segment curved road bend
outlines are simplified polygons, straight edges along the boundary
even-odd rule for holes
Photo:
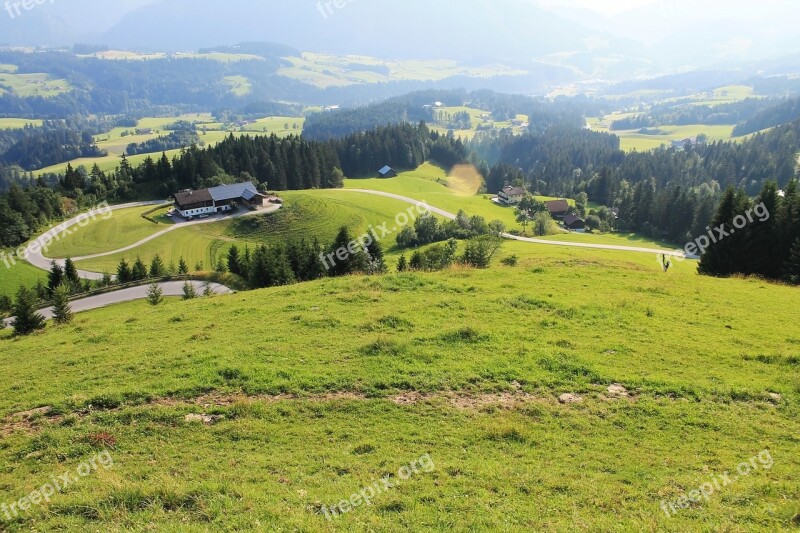
[[[176,223],[131,245],[112,251],[81,257],[72,258],[74,262],[113,255],[134,249],[165,234],[180,228],[196,225],[213,223],[235,218],[259,214],[267,214],[279,210],[283,205],[278,204],[256,211],[240,211],[231,215],[213,216],[206,219],[201,219]],[[40,269],[49,270],[53,259],[44,256],[44,250],[31,250],[30,246],[35,243],[39,243],[39,248],[43,248],[43,244],[50,242],[59,234],[85,220],[84,213],[53,228],[38,238],[29,245],[27,261]],[[140,202],[111,206],[110,210],[116,210],[165,204],[165,201],[150,201],[148,202]],[[78,270],[78,274],[82,279],[99,280],[103,279],[103,274],[89,271]],[[63,267],[64,259],[56,259],[57,263]],[[98,216],[104,216],[109,210],[98,212]]]
[[[143,285],[89,297],[71,302],[72,312],[78,313],[109,306],[115,304],[148,298],[149,285]],[[182,296],[184,283],[180,281],[158,283],[165,296]],[[233,294],[232,290],[220,284],[211,283],[210,288],[216,294]],[[205,289],[205,282],[191,281],[199,296]],[[38,311],[48,320],[52,319],[52,306]],[[4,328],[10,328],[13,318],[4,319],[2,324]]]
[[[631,247],[619,245],[608,245],[562,241],[556,241],[543,239],[522,237],[513,235],[508,233],[504,233],[500,235],[506,239],[537,244],[557,246],[621,251],[654,254],[659,255],[663,254],[668,256],[679,257],[684,257],[690,259],[699,259],[699,257],[687,255],[681,251],[675,250],[676,251],[639,247]],[[356,192],[381,196],[398,200],[407,203],[423,206],[431,212],[439,215],[451,220],[455,219],[456,215],[435,207],[423,202],[404,196],[391,193],[361,189],[332,189],[350,192]]]

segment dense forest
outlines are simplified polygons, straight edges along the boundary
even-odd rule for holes
[[[774,182],[768,182],[754,201],[742,191],[731,188],[726,191],[714,217],[709,234],[710,243],[700,262],[699,271],[704,274],[716,276],[745,275],[755,275],[771,279],[783,279],[792,283],[800,283],[800,194],[797,181],[793,181],[781,193]]]
[[[733,133],[734,136],[742,136],[790,122],[800,119],[800,98],[796,98],[787,100],[779,104],[763,109],[746,120],[736,126]]]
[[[29,135],[25,135],[5,151],[0,157],[0,161],[7,164],[16,164],[26,170],[34,170],[55,164],[79,158],[99,157],[107,154],[97,147],[91,134],[87,132],[82,133],[63,128],[61,129],[41,129]]]

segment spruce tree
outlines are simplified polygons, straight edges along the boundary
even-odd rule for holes
[[[148,275],[148,270],[141,258],[137,256],[137,258],[131,270],[131,281],[140,281],[146,279]]]
[[[152,278],[162,278],[166,276],[167,271],[163,261],[157,253],[152,260],[149,271],[149,276]]]
[[[156,306],[160,304],[163,300],[163,291],[157,283],[154,283],[149,286],[147,300],[150,305]]]
[[[408,270],[408,263],[406,258],[405,255],[401,255],[401,256],[398,262],[397,269],[398,272],[404,272]]]
[[[129,283],[132,279],[132,272],[130,267],[124,258],[120,262],[117,269],[117,279],[118,283],[123,284]]]
[[[180,257],[178,265],[178,274],[181,275],[188,275],[189,271],[189,270],[188,266],[183,257]]]
[[[17,293],[15,305],[12,310],[14,317],[13,327],[15,335],[27,335],[32,333],[45,327],[45,320],[43,316],[37,312],[38,300],[37,296],[35,292],[21,285]]]
[[[74,263],[70,258],[65,259],[64,272],[65,281],[69,283],[71,290],[76,290],[80,287],[81,281],[80,277]]]
[[[60,265],[58,265],[56,261],[51,261],[51,268],[48,274],[48,289],[51,295],[59,286],[61,286],[64,280],[64,271]]]
[[[69,299],[71,292],[70,287],[65,283],[58,287],[53,294],[53,322],[60,325],[71,323],[73,316]]]
[[[197,296],[196,290],[193,284],[186,280],[183,287],[183,299],[188,300],[195,299]]]
[[[229,271],[233,274],[240,275],[242,274],[241,261],[238,247],[234,245],[228,250],[227,262],[227,266]]]
[[[384,259],[384,254],[382,246],[376,239],[367,247],[366,252],[368,263],[368,272],[372,274],[381,274],[386,272],[387,270]]]

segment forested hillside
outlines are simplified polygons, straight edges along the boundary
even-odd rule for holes
[[[800,120],[775,129],[744,142],[717,142],[689,147],[685,150],[667,149],[626,154],[619,149],[619,139],[612,135],[568,128],[552,128],[541,135],[511,136],[478,140],[468,146],[491,165],[501,163],[522,171],[514,177],[525,182],[533,192],[550,196],[573,197],[582,192],[588,193],[590,201],[620,209],[618,227],[681,243],[702,232],[710,222],[722,192],[729,187],[739,188],[754,197],[768,181],[774,181],[783,189],[797,174],[797,155],[800,150]],[[508,178],[507,172],[492,172],[487,182],[487,190],[497,191]]]

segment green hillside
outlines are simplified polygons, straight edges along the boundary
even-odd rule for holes
[[[798,337],[786,312],[800,305],[798,292],[759,280],[700,278],[689,261],[664,274],[650,255],[551,248],[507,242],[500,257],[519,255],[520,265],[482,271],[457,268],[441,273],[344,278],[188,302],[170,300],[155,309],[142,301],[79,315],[74,323],[22,339],[0,336],[1,406],[0,486],[6,502],[21,498],[59,473],[72,471],[106,446],[114,462],[6,524],[11,531],[60,529],[190,531],[225,530],[383,531],[522,530],[789,530],[797,526],[800,492],[795,480],[800,461]],[[669,519],[660,507],[766,451],[772,464],[755,461],[752,471]],[[394,487],[329,522],[323,511],[389,475]],[[435,466],[400,480],[399,469],[426,454]],[[187,415],[222,416],[202,422],[187,421]],[[25,417],[12,414],[46,407]]]

